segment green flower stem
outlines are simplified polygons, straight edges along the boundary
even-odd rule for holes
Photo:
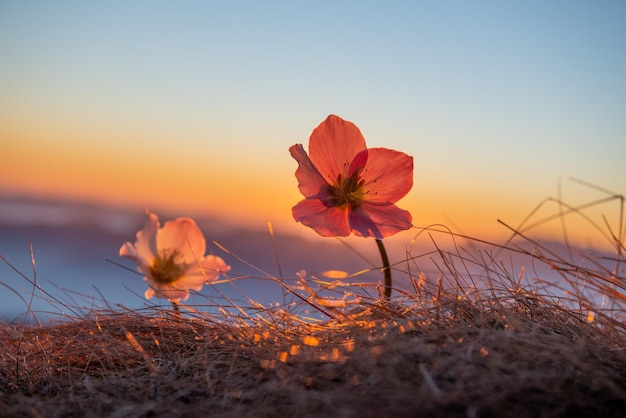
[[[376,239],[376,243],[380,252],[383,265],[384,281],[384,295],[386,300],[389,301],[391,297],[392,289],[392,281],[391,270],[388,256],[384,245],[382,239]]]

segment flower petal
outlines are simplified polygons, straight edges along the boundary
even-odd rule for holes
[[[151,287],[147,287],[149,288],[145,291],[144,295],[146,299],[150,299],[156,295],[156,293],[154,289]]]
[[[204,256],[206,249],[206,241],[201,231],[193,219],[189,218],[178,218],[177,220],[165,222],[162,228],[157,231],[157,239],[156,237],[157,249],[160,255],[165,250],[177,250],[180,254],[180,258],[176,260],[181,263],[190,264],[196,264]]]
[[[221,257],[210,254],[190,266],[185,273],[185,275],[175,282],[177,287],[182,287],[186,286],[186,283],[200,283],[201,285],[205,283],[214,282],[222,273],[226,273],[230,271],[230,266],[224,262]],[[194,287],[190,287],[191,289],[200,290]],[[189,280],[190,276],[193,280]]]
[[[191,272],[182,277],[178,280],[170,285],[169,285],[172,289],[181,290],[188,290],[201,291],[205,283],[205,277],[199,269],[198,270]]]
[[[171,301],[187,300],[190,294],[189,289],[197,291],[201,290],[204,285],[202,276],[196,276],[198,277],[191,276],[186,281],[182,282],[183,278],[172,284],[165,284],[157,283],[145,276],[144,280],[149,286],[144,295],[148,300],[154,296],[158,298],[167,299]]]
[[[148,288],[144,294],[147,299],[151,299],[154,295],[158,298],[167,299],[171,301],[176,302],[188,299],[190,292],[186,290],[177,289],[170,286],[160,286],[153,288]]]
[[[146,210],[145,214],[146,218],[144,224],[144,228],[136,234],[136,242],[132,245],[129,241],[122,245],[119,252],[120,256],[129,258],[136,262],[144,271],[147,267],[151,265],[157,253],[156,242],[156,235],[160,224],[157,215]]]
[[[366,151],[368,155],[367,161],[365,167],[361,172],[361,177],[364,182],[363,186],[367,193],[364,198],[368,202],[382,204],[380,203],[389,204],[394,203],[406,195],[413,185],[413,157],[401,152],[384,148],[371,148]],[[359,156],[354,158],[357,160]]]
[[[230,271],[231,267],[225,263],[223,259],[220,257],[212,255],[208,255],[198,262],[200,263],[189,268],[185,276],[196,275],[200,276],[202,279],[202,283],[208,283],[217,280],[220,274]]]
[[[360,174],[366,166],[369,156],[369,151],[370,150],[366,149],[361,151],[354,157],[349,166],[347,173],[348,176],[352,176],[355,175],[359,176]]]
[[[315,198],[310,200],[302,200],[297,205],[292,208],[292,213],[295,220],[313,229],[320,235],[326,237],[347,236],[351,233],[348,218],[348,207],[345,206],[341,207],[326,204],[321,200]]]
[[[309,144],[309,155],[311,160],[324,179],[331,183],[335,181],[340,174],[345,177],[349,166],[353,159],[358,153],[366,148],[365,140],[358,127],[352,123],[334,115],[330,115],[318,127],[314,129],[310,137]]]
[[[143,260],[139,257],[138,258],[137,252],[135,246],[130,242],[126,242],[120,247],[119,254],[120,256],[125,257],[132,259],[135,263],[140,264],[142,264]]]
[[[412,218],[410,212],[399,208],[395,205],[377,205],[365,203],[359,208],[351,211],[349,219],[352,232],[359,236],[366,237],[372,237],[379,239],[390,236],[412,227]]]
[[[304,150],[302,144],[294,144],[289,150],[292,156],[299,164],[295,174],[298,181],[298,186],[301,193],[307,198],[317,196],[319,193],[327,188],[328,184],[324,178],[313,164],[309,157]]]

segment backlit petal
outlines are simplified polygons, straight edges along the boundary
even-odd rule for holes
[[[340,174],[344,176],[347,174],[347,169],[354,158],[358,153],[366,148],[365,140],[358,127],[352,123],[334,115],[330,115],[318,127],[314,129],[310,137],[309,146],[309,155],[312,162],[319,171],[324,179],[330,182],[335,181]]]
[[[232,268],[226,264],[222,258],[217,256],[211,255],[207,255],[201,263],[202,268],[206,270],[210,270],[219,273],[227,273]]]
[[[145,270],[147,266],[151,265],[157,253],[156,244],[156,233],[160,224],[157,215],[146,210],[145,217],[144,228],[136,234],[136,242],[133,244],[127,241],[120,249],[119,254],[120,256],[129,258],[136,262],[136,263]]]
[[[318,199],[303,200],[291,209],[295,220],[315,230],[319,235],[327,237],[347,236],[351,233],[348,218],[348,214],[349,210],[346,206],[340,207],[329,205]]]
[[[171,301],[187,300],[189,296],[189,289],[195,290],[197,291],[202,289],[202,283],[198,283],[199,280],[193,280],[193,278],[187,282],[180,282],[178,281],[170,285],[157,283],[147,277],[143,279],[148,285],[149,287],[144,294],[147,299],[149,299],[155,296],[159,298],[167,299]]]
[[[292,156],[298,163],[298,167],[295,173],[297,179],[300,192],[306,197],[312,197],[318,195],[321,190],[325,190],[328,184],[314,165],[304,150],[302,144],[294,144],[289,150]]]
[[[136,250],[135,246],[129,242],[125,242],[120,249],[119,254],[120,256],[128,258],[132,260],[137,264],[139,272],[144,273],[148,271],[154,260],[153,256],[146,258],[139,257]]]
[[[145,291],[144,295],[146,299],[150,299],[155,296],[156,293],[154,289],[150,287],[147,287],[149,288]]]
[[[120,247],[119,254],[120,256],[132,259],[136,264],[140,265],[144,264],[144,260],[137,255],[137,252],[135,246],[130,242],[126,242]]]
[[[413,185],[413,157],[404,153],[384,148],[371,148],[367,150],[368,156],[366,166],[361,172],[361,177],[364,181],[363,187],[366,192],[364,199],[369,202],[374,203],[394,203],[406,195]]]
[[[230,271],[231,267],[225,263],[223,259],[220,257],[212,255],[208,255],[201,260],[200,263],[189,268],[186,275],[198,275],[202,277],[202,283],[211,282],[217,280],[220,274]]]
[[[154,296],[165,299],[175,302],[188,299],[189,295],[190,295],[189,290],[184,289],[180,289],[174,288],[170,286],[160,286],[157,288],[150,288],[144,293],[145,297],[149,299]]]
[[[201,291],[205,283],[205,277],[199,269],[190,271],[190,272],[174,283],[170,285],[172,289],[182,290],[183,289],[188,289],[196,291]]]
[[[177,220],[165,222],[162,228],[157,231],[157,248],[160,253],[165,250],[178,250],[181,258],[176,261],[192,264],[196,263],[204,256],[206,249],[206,241],[201,231],[193,219],[187,218],[178,218]]]
[[[359,152],[353,159],[346,174],[349,176],[356,174],[358,175],[363,172],[363,171],[366,166],[369,156],[369,151],[370,150],[366,149]]]
[[[356,235],[364,237],[373,237],[379,239],[390,236],[412,227],[412,219],[411,214],[407,211],[399,208],[395,205],[376,205],[364,203],[361,207],[350,212],[350,226]]]

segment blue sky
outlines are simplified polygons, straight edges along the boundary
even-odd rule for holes
[[[264,225],[263,219],[290,226],[290,207],[300,199],[293,174],[296,165],[286,150],[295,142],[306,143],[311,130],[331,112],[358,124],[370,146],[382,146],[407,152],[415,157],[415,188],[400,205],[412,211],[416,225],[453,221],[468,233],[498,228],[497,217],[516,223],[544,198],[555,195],[561,178],[565,199],[577,204],[604,195],[567,180],[571,175],[618,193],[626,192],[626,25],[626,3],[619,1],[529,1],[283,2],[55,1],[1,1],[0,10],[0,134],[3,138],[0,193],[48,194],[107,202],[131,202],[139,207],[166,205],[180,212],[204,210],[224,216],[250,217],[250,222]]]

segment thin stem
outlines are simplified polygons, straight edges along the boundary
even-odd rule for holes
[[[179,303],[177,301],[171,300],[172,305],[174,312],[174,316],[178,318],[181,318]]]
[[[384,295],[386,300],[389,301],[391,297],[392,289],[392,281],[391,270],[389,261],[387,253],[384,245],[382,239],[375,239],[376,243],[380,252],[383,265],[384,281]]]

